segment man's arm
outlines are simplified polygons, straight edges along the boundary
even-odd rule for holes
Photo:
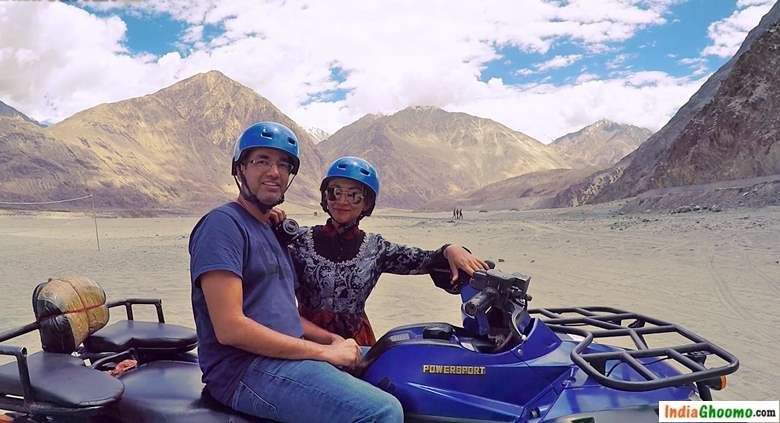
[[[231,272],[225,271],[208,271],[199,278],[206,302],[208,311],[218,342],[224,345],[229,345],[256,354],[274,358],[293,359],[310,359],[329,362],[334,365],[353,368],[360,360],[359,348],[353,339],[347,340],[331,345],[325,345],[286,335],[271,329],[247,317],[243,312],[242,305],[243,301],[242,280]]]
[[[344,338],[337,334],[328,331],[320,327],[303,317],[300,318],[304,333],[304,338],[320,344],[336,344],[344,341]]]

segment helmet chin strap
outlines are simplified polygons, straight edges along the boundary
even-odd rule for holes
[[[259,200],[255,194],[251,192],[249,188],[243,172],[239,171],[240,178],[234,175],[234,179],[239,189],[240,194],[242,198],[256,206],[263,214],[267,214],[272,208],[284,202],[284,192],[276,202],[270,203],[265,203]],[[295,176],[293,175],[284,191],[285,193],[289,188]]]

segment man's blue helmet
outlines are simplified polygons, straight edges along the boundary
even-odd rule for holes
[[[296,174],[299,168],[300,163],[299,154],[299,144],[297,136],[288,127],[276,122],[258,122],[248,127],[237,140],[235,144],[231,170],[232,175],[237,175],[238,171],[238,166],[246,152],[255,148],[270,148],[280,150],[290,155],[292,159],[292,167],[291,174]]]
[[[350,156],[346,156],[337,159],[330,165],[322,182],[320,188],[322,196],[321,206],[327,212],[327,206],[325,193],[328,182],[331,178],[339,177],[354,180],[364,185],[369,191],[370,206],[363,214],[368,217],[372,212],[379,194],[380,185],[377,171],[374,166],[367,161],[361,158]]]

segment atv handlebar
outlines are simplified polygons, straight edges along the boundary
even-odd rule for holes
[[[480,291],[463,304],[463,309],[464,313],[474,318],[477,314],[482,313],[491,305],[497,293],[496,291],[489,288],[484,289],[486,290]]]
[[[475,271],[469,285],[478,292],[463,304],[463,312],[472,317],[487,310],[490,306],[496,306],[511,314],[514,308],[509,305],[514,302],[524,308],[530,298],[527,294],[527,290],[530,283],[530,277],[517,273],[508,274],[495,269]]]

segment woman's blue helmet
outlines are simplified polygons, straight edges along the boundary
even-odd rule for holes
[[[364,185],[368,190],[370,207],[362,214],[368,217],[373,210],[377,200],[380,186],[379,181],[378,174],[374,166],[367,161],[361,158],[350,156],[346,156],[337,159],[330,165],[321,184],[320,189],[322,195],[321,204],[325,212],[327,212],[326,193],[327,185],[329,180],[336,177],[354,180]]]
[[[270,148],[280,150],[290,155],[292,159],[292,167],[291,174],[296,174],[299,168],[300,163],[299,154],[299,144],[297,136],[288,127],[276,122],[258,122],[248,127],[237,140],[235,144],[233,157],[232,161],[231,172],[234,176],[238,174],[238,165],[247,151],[256,148]]]

